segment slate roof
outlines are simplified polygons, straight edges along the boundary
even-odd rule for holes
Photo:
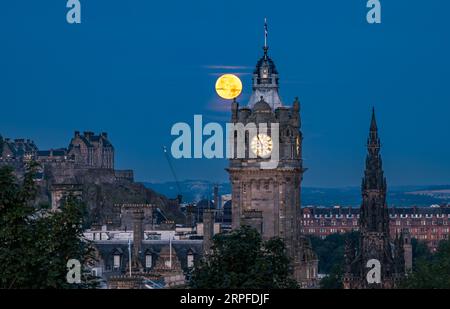
[[[113,257],[114,253],[119,252],[122,260],[120,272],[124,272],[128,261],[128,241],[95,241],[94,244],[104,262],[105,267],[112,269]],[[186,272],[188,271],[187,262],[187,256],[189,252],[193,253],[195,259],[201,256],[203,252],[203,240],[173,240],[172,245],[181,264],[182,269]],[[165,240],[147,240],[142,242],[141,253],[140,259],[143,265],[145,265],[145,255],[150,253],[153,257],[153,264],[154,266],[163,247],[169,246],[169,241]]]

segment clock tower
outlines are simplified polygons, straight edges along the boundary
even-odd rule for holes
[[[299,100],[296,98],[291,106],[284,105],[279,94],[279,77],[275,64],[268,54],[268,47],[265,45],[263,57],[257,62],[252,81],[253,91],[249,102],[247,106],[240,107],[237,102],[232,103],[232,111],[231,122],[235,128],[239,126],[247,128],[239,141],[238,132],[229,132],[229,136],[234,137],[228,170],[232,187],[232,227],[237,228],[243,225],[248,225],[257,229],[265,240],[278,236],[284,240],[288,255],[291,259],[295,278],[303,287],[314,286],[317,276],[317,258],[311,249],[308,241],[301,234],[300,226],[301,204],[301,197],[300,193],[301,183],[305,170],[302,159],[302,138]],[[240,141],[244,144],[242,155],[237,156]],[[252,135],[252,127],[256,128]]]

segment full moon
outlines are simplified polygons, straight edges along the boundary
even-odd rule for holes
[[[224,99],[233,99],[237,97],[241,94],[242,90],[242,83],[240,79],[235,75],[231,74],[225,74],[218,78],[218,79],[215,86],[216,91],[219,96]]]

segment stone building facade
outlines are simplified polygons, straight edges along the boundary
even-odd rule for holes
[[[98,135],[88,131],[82,134],[78,131],[76,131],[67,148],[62,148],[46,150],[39,150],[35,143],[28,139],[16,139],[12,140],[8,138],[2,138],[0,135],[0,163],[6,163],[9,161],[26,162],[32,160],[36,161],[42,164],[61,163],[70,163],[72,167],[80,169],[84,168],[103,169],[114,169],[114,148],[108,138],[108,134],[104,132]]]
[[[273,61],[268,55],[268,48],[266,45],[263,56],[257,63],[253,76],[253,92],[248,106],[240,107],[236,101],[232,103],[231,123],[237,127],[241,125],[246,128],[250,128],[253,124],[257,127],[253,132],[246,129],[243,137],[237,132],[228,133],[235,138],[229,142],[233,151],[228,169],[232,190],[232,227],[237,228],[244,224],[258,228],[264,240],[277,236],[283,239],[286,245],[288,254],[293,262],[294,276],[302,286],[309,287],[314,285],[317,274],[317,259],[308,242],[300,233],[300,187],[304,171],[302,159],[302,139],[299,101],[296,99],[291,107],[283,104],[279,95],[279,78],[277,69]],[[244,147],[244,156],[238,156],[239,147]],[[273,162],[278,154],[279,160],[273,166],[269,167]]]
[[[135,288],[139,289],[150,288],[167,288],[178,287],[186,285],[190,272],[196,260],[201,259],[208,250],[211,240],[205,239],[174,239],[175,234],[164,239],[155,240],[145,237],[144,220],[146,209],[151,209],[153,205],[135,204],[125,204],[120,208],[131,212],[132,231],[128,233],[128,239],[115,238],[112,232],[107,230],[99,231],[89,231],[95,248],[96,262],[91,267],[93,272],[105,280],[109,288],[116,289],[126,289]],[[204,224],[202,235],[214,235],[214,224]],[[208,215],[213,219],[213,210]]]
[[[81,196],[82,185],[88,181],[97,183],[134,182],[133,170],[114,170],[114,148],[108,137],[107,133],[102,133],[98,135],[88,131],[82,134],[76,131],[67,148],[62,148],[46,150],[40,150],[33,141],[26,139],[12,139],[0,137],[0,166],[5,165],[13,166],[15,172],[19,177],[24,173],[27,163],[31,161],[35,161],[40,164],[39,170],[36,180],[42,180],[40,185],[47,188],[51,199],[52,209],[58,208],[61,200],[68,194],[73,194],[77,196]]]
[[[446,205],[441,206],[419,207],[389,207],[389,229],[391,238],[395,238],[395,235],[404,232],[408,232],[412,238],[425,242],[432,251],[436,250],[440,241],[449,239],[450,231],[450,206]],[[360,209],[349,207],[306,207],[302,209],[302,231],[304,234],[317,236],[323,239],[329,235],[339,233],[345,233],[359,230],[358,222],[360,215]]]
[[[114,148],[108,139],[108,136],[106,132],[96,135],[92,132],[84,132],[84,134],[80,134],[77,130],[71,140],[68,148],[66,152],[68,157],[72,158],[76,164],[95,168],[108,169],[114,169]]]

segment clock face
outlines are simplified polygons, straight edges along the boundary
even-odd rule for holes
[[[250,146],[253,153],[258,157],[264,158],[269,157],[272,151],[272,138],[265,134],[259,134],[255,136],[254,136],[251,142]]]

